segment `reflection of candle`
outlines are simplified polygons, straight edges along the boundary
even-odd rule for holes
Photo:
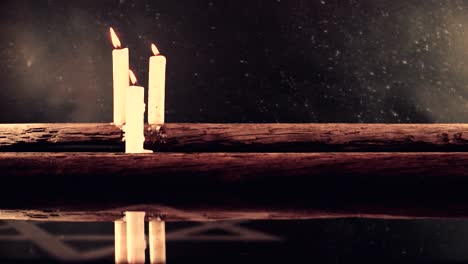
[[[120,41],[112,27],[110,31],[112,42],[115,48],[112,53],[113,63],[113,121],[115,125],[121,125],[125,123],[125,102],[126,104],[125,96],[127,88],[129,85],[129,78],[128,74],[129,66],[129,52],[128,48],[120,49],[121,45]]]
[[[155,44],[152,44],[151,48],[155,56],[150,57],[149,66],[149,72],[148,113],[148,123],[151,124],[161,125],[164,124],[165,98],[165,78],[166,62],[166,58],[160,54]]]
[[[145,263],[145,252],[146,244],[144,226],[144,222],[145,212],[130,212],[125,212],[125,217],[127,233],[127,260],[129,264],[136,263]]]
[[[149,221],[149,236],[150,258],[150,264],[166,264],[166,248],[165,241],[166,243],[165,228],[165,222],[160,219],[156,219]]]
[[[126,227],[126,223],[122,220],[117,220],[114,222],[115,234],[115,263],[118,264],[122,264],[127,263],[127,242]]]
[[[126,99],[126,109],[125,113],[126,119],[126,123],[124,127],[125,137],[125,153],[144,153],[151,152],[143,148],[145,138],[144,137],[144,114],[145,110],[144,97],[144,88],[140,86],[130,86],[127,88]],[[136,77],[130,69],[128,73],[130,77],[132,84],[136,84]]]

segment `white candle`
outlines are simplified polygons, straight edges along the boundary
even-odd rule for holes
[[[144,227],[144,220],[145,212],[129,212],[125,212],[125,217],[127,233],[127,260],[129,264],[136,263],[140,264],[145,262],[145,253],[146,243]]]
[[[166,58],[160,54],[155,44],[152,44],[151,48],[155,56],[150,57],[149,64],[149,83],[148,106],[148,123],[151,124],[160,125],[164,124],[165,108],[165,80],[166,62]]]
[[[129,83],[129,78],[128,74],[129,66],[129,49],[125,48],[121,49],[121,43],[114,30],[110,27],[110,31],[112,42],[115,48],[112,53],[113,63],[113,123],[116,125],[121,125],[126,122],[125,113],[125,107],[126,101],[125,97]]]
[[[144,96],[144,88],[140,86],[136,86],[132,85],[127,88],[126,99],[126,109],[125,113],[126,117],[126,123],[124,127],[125,136],[125,153],[147,153],[152,151],[144,150],[144,115],[145,111]],[[130,69],[128,72],[129,73],[132,84],[136,84],[136,77]]]

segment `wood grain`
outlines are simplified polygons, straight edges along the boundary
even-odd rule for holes
[[[145,135],[145,147],[160,152],[310,152],[333,151],[409,151],[414,152],[435,151],[468,151],[468,124],[226,124],[168,123],[161,128],[153,126],[146,126]],[[123,151],[124,144],[122,140],[123,134],[120,128],[110,124],[2,124],[0,128],[0,151]]]

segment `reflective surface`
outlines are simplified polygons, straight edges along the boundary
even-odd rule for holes
[[[459,263],[468,261],[468,226],[465,221],[445,220],[419,220],[415,221],[393,220],[336,219],[332,220],[255,222],[239,221],[207,223],[167,223],[167,251],[168,263],[262,263],[267,261],[271,263],[301,263],[306,262],[335,263],[422,263]],[[54,261],[63,262],[72,261],[113,263],[113,223],[53,223],[2,221],[0,225],[0,261],[13,263],[21,261],[32,262]]]

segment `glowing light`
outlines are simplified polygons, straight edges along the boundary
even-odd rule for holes
[[[121,43],[113,28],[111,26],[110,28],[110,32],[112,43],[115,48],[119,48],[121,47]]]
[[[137,79],[135,75],[132,70],[129,69],[129,74],[131,83],[134,85],[137,83]]]
[[[158,49],[155,44],[152,44],[151,47],[152,51],[155,56],[159,55],[160,53]]]

